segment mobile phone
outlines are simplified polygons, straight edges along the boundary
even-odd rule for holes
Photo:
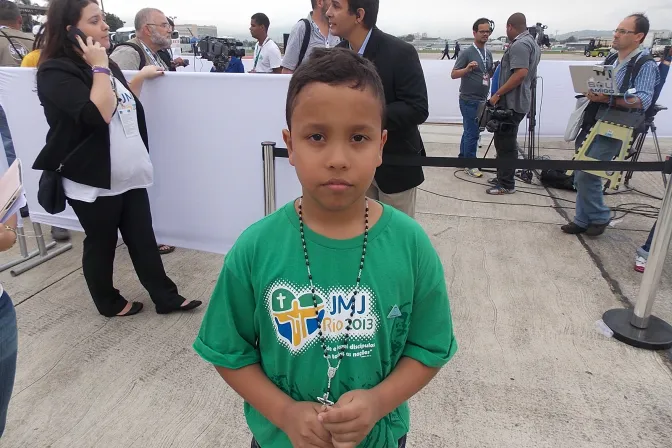
[[[87,39],[88,37],[78,28],[73,26],[68,30],[68,34],[67,35],[69,40],[70,40],[79,47],[79,43],[76,38],[76,36],[79,36],[85,44],[87,43]]]

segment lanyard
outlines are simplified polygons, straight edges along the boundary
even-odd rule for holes
[[[150,58],[150,62],[155,66],[160,67],[165,69],[166,68],[164,64],[158,62],[152,51],[143,43],[145,42],[141,42],[142,45],[145,51],[149,56]]]
[[[254,65],[253,70],[256,69],[257,65],[263,46],[269,41],[270,37],[267,37],[263,43],[259,46],[258,42],[257,44],[258,48],[257,49],[255,57]]]
[[[484,72],[488,72],[487,59],[487,49],[485,46],[483,50],[485,54],[485,57],[484,55],[476,45],[472,43],[473,46],[476,50],[480,57],[483,62]]]

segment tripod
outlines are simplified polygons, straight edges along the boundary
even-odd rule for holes
[[[656,131],[656,126],[653,119],[659,111],[666,110],[668,108],[657,104],[652,107],[652,112],[651,116],[646,118],[644,131],[637,136],[629,152],[631,154],[630,158],[632,162],[637,162],[641,153],[645,140],[650,130],[652,135],[655,149],[657,153],[658,159],[661,163],[663,159]],[[624,184],[627,188],[629,186],[629,182],[635,172],[629,171],[625,174]],[[667,179],[664,173],[661,173],[664,186],[667,187]]]
[[[527,160],[533,160],[536,158],[536,154],[538,150],[535,138],[537,119],[537,107],[536,103],[537,93],[537,78],[532,80],[531,89],[531,105],[530,110],[527,116],[528,122],[528,128],[526,140]],[[534,171],[530,170],[520,170],[515,174],[524,182],[530,184],[532,183]],[[494,135],[483,157],[487,159],[487,155],[493,144],[494,140]],[[518,152],[523,152],[522,148],[518,148]],[[485,129],[481,129],[482,132]]]
[[[537,94],[537,78],[533,78],[531,85],[531,103],[530,110],[527,116],[528,120],[527,147],[527,160],[533,160],[536,158],[537,146],[535,141],[535,137],[537,120],[537,106],[536,102]],[[521,170],[517,173],[519,178],[526,183],[531,184],[533,179],[533,170]]]

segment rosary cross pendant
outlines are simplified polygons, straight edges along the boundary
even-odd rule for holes
[[[321,397],[317,397],[317,401],[326,406],[332,406],[335,404],[330,400],[328,398],[328,393],[326,393]]]

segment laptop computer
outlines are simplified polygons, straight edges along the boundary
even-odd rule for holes
[[[569,66],[570,72],[575,92],[581,94],[589,92],[594,93],[601,93],[611,96],[624,96],[620,92],[616,80],[616,72],[613,66],[609,65],[578,65],[576,66]]]
[[[20,159],[16,159],[6,172],[0,177],[0,222],[5,222],[10,216],[10,212],[15,213],[16,211],[17,202],[22,198],[23,189],[22,168]]]

